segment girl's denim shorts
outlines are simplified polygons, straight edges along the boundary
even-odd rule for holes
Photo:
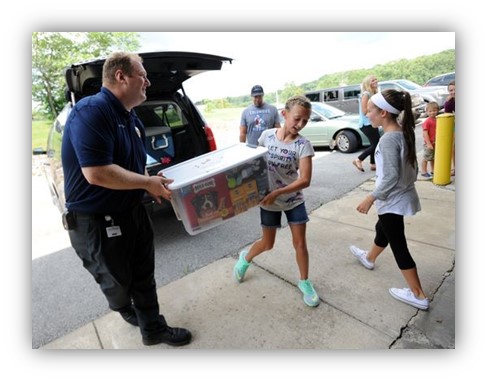
[[[305,202],[299,205],[292,209],[284,211],[270,211],[260,208],[261,220],[261,226],[265,227],[274,228],[281,228],[281,216],[283,212],[285,213],[287,218],[288,224],[306,224],[309,220],[307,212],[306,213]]]

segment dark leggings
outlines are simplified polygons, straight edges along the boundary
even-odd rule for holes
[[[384,248],[390,245],[398,267],[402,270],[407,270],[417,267],[408,249],[406,239],[404,232],[404,216],[390,213],[387,214],[379,215],[379,219],[375,227],[376,231],[376,236],[373,242],[379,247]]]
[[[380,135],[378,129],[379,128],[375,128],[370,125],[367,125],[360,128],[362,132],[366,135],[370,142],[370,146],[369,146],[357,157],[361,161],[365,160],[370,155],[370,163],[375,165],[375,150],[380,138]]]

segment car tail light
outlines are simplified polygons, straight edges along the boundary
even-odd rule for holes
[[[210,152],[211,151],[215,151],[217,148],[217,147],[213,132],[209,126],[205,125],[204,128],[208,144]]]

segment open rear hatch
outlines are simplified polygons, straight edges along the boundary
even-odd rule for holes
[[[151,84],[147,91],[148,100],[163,94],[173,93],[182,88],[182,83],[186,80],[196,75],[207,71],[220,70],[224,62],[232,62],[231,58],[207,54],[188,52],[152,52],[148,53],[139,53],[143,60],[144,67]],[[102,85],[102,69],[106,58],[101,58],[72,65],[65,69],[65,76],[68,89],[76,101],[86,96],[96,94],[100,89]]]

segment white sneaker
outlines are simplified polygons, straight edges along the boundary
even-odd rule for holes
[[[408,288],[399,289],[397,288],[390,288],[389,291],[392,297],[398,300],[422,310],[427,310],[429,307],[429,302],[428,298],[422,299],[417,298],[412,291]]]
[[[352,244],[349,248],[352,254],[360,261],[363,266],[370,270],[374,270],[374,263],[370,262],[367,258],[367,254],[368,252],[357,247],[353,245]]]

